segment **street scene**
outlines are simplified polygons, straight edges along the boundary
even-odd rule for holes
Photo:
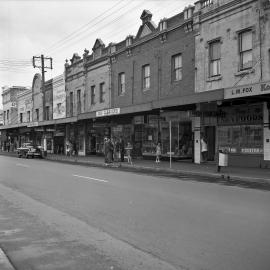
[[[270,72],[270,0],[202,0],[196,1],[180,0],[65,0],[15,1],[2,0],[0,4],[0,179],[0,270],[245,270],[270,270]]]

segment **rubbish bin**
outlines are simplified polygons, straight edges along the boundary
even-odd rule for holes
[[[221,167],[225,167],[228,166],[228,153],[225,152],[221,150],[219,150],[218,163],[218,172],[220,172]]]

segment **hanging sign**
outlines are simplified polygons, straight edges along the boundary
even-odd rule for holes
[[[190,111],[170,111],[161,113],[161,117],[164,117],[168,122],[170,121],[174,122],[189,121],[191,120],[192,112]]]
[[[114,109],[109,109],[98,111],[96,111],[96,117],[98,117],[107,116],[120,114],[120,108],[112,108]]]

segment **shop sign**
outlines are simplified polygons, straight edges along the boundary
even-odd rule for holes
[[[226,114],[227,113],[222,110],[212,111],[201,111],[195,110],[197,111],[192,111],[192,116],[195,117],[225,117]]]
[[[120,108],[114,108],[112,109],[103,110],[99,111],[96,111],[96,117],[100,117],[114,115],[120,114]]]
[[[119,125],[118,126],[112,127],[112,131],[115,133],[118,132],[122,132],[123,130],[123,126]]]
[[[44,128],[35,128],[34,131],[37,132],[44,132]]]
[[[109,124],[106,123],[93,123],[93,128],[105,127]]]
[[[219,117],[218,120],[218,124],[221,125],[226,125],[247,124],[261,124],[263,121],[263,117],[262,106],[258,105],[254,105],[252,106],[241,106],[226,108],[222,108],[225,112],[224,117]]]
[[[29,127],[34,127],[38,126],[38,122],[31,122],[26,126]]]
[[[46,128],[46,132],[55,132],[55,129],[51,128]]]
[[[192,114],[191,111],[173,111],[169,112],[165,112],[161,113],[161,117],[164,117],[169,123],[169,121],[176,122],[190,121],[191,119]]]
[[[250,154],[261,154],[263,153],[263,149],[261,148],[241,148],[241,153]]]
[[[139,116],[134,116],[134,125],[143,124],[144,122],[144,115],[137,115]]]
[[[270,82],[266,82],[268,83],[260,83],[249,85],[242,86],[238,86],[233,88],[225,89],[224,92],[224,99],[228,99],[241,97],[258,95],[267,94],[269,94],[270,92]]]
[[[11,107],[16,108],[17,107],[17,103],[16,102],[12,102],[10,107],[13,108]]]
[[[61,137],[65,136],[65,133],[64,132],[56,132],[54,136],[59,137],[60,137],[63,136]]]

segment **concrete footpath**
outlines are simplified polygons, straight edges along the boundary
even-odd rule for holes
[[[270,183],[270,168],[256,168],[234,167],[222,167],[221,172],[217,173],[217,164],[211,163],[195,164],[188,160],[186,161],[172,161],[171,166],[169,161],[161,161],[160,163],[156,163],[155,160],[134,159],[132,165],[126,162],[110,164],[109,166],[115,167],[119,167],[123,169],[141,170],[153,172],[166,173],[174,173],[194,175],[198,176],[221,177],[227,178],[229,175],[230,179],[237,180],[252,182],[265,182]],[[72,163],[92,166],[96,166],[105,167],[104,161],[104,157],[100,156],[68,156],[62,155],[48,154],[46,158],[48,160],[68,163]],[[0,150],[0,155],[12,156],[16,157],[16,153],[6,152],[1,152]]]
[[[119,166],[126,169],[131,168],[142,170],[161,172],[179,173],[184,174],[205,176],[218,177],[225,177],[229,176],[231,180],[232,179],[240,180],[245,181],[249,181],[270,182],[270,169],[255,168],[233,167],[222,167],[221,172],[217,173],[217,165],[213,163],[194,164],[190,161],[173,161],[170,168],[170,161],[161,161],[160,163],[156,163],[155,160],[134,159],[132,165],[127,163],[126,161],[121,163],[116,163],[109,165],[114,167]],[[61,155],[48,154],[46,158],[49,160],[77,163],[80,164],[86,164],[94,166],[106,166],[104,163],[104,157],[98,156],[86,156],[88,157],[80,156],[72,157]]]

